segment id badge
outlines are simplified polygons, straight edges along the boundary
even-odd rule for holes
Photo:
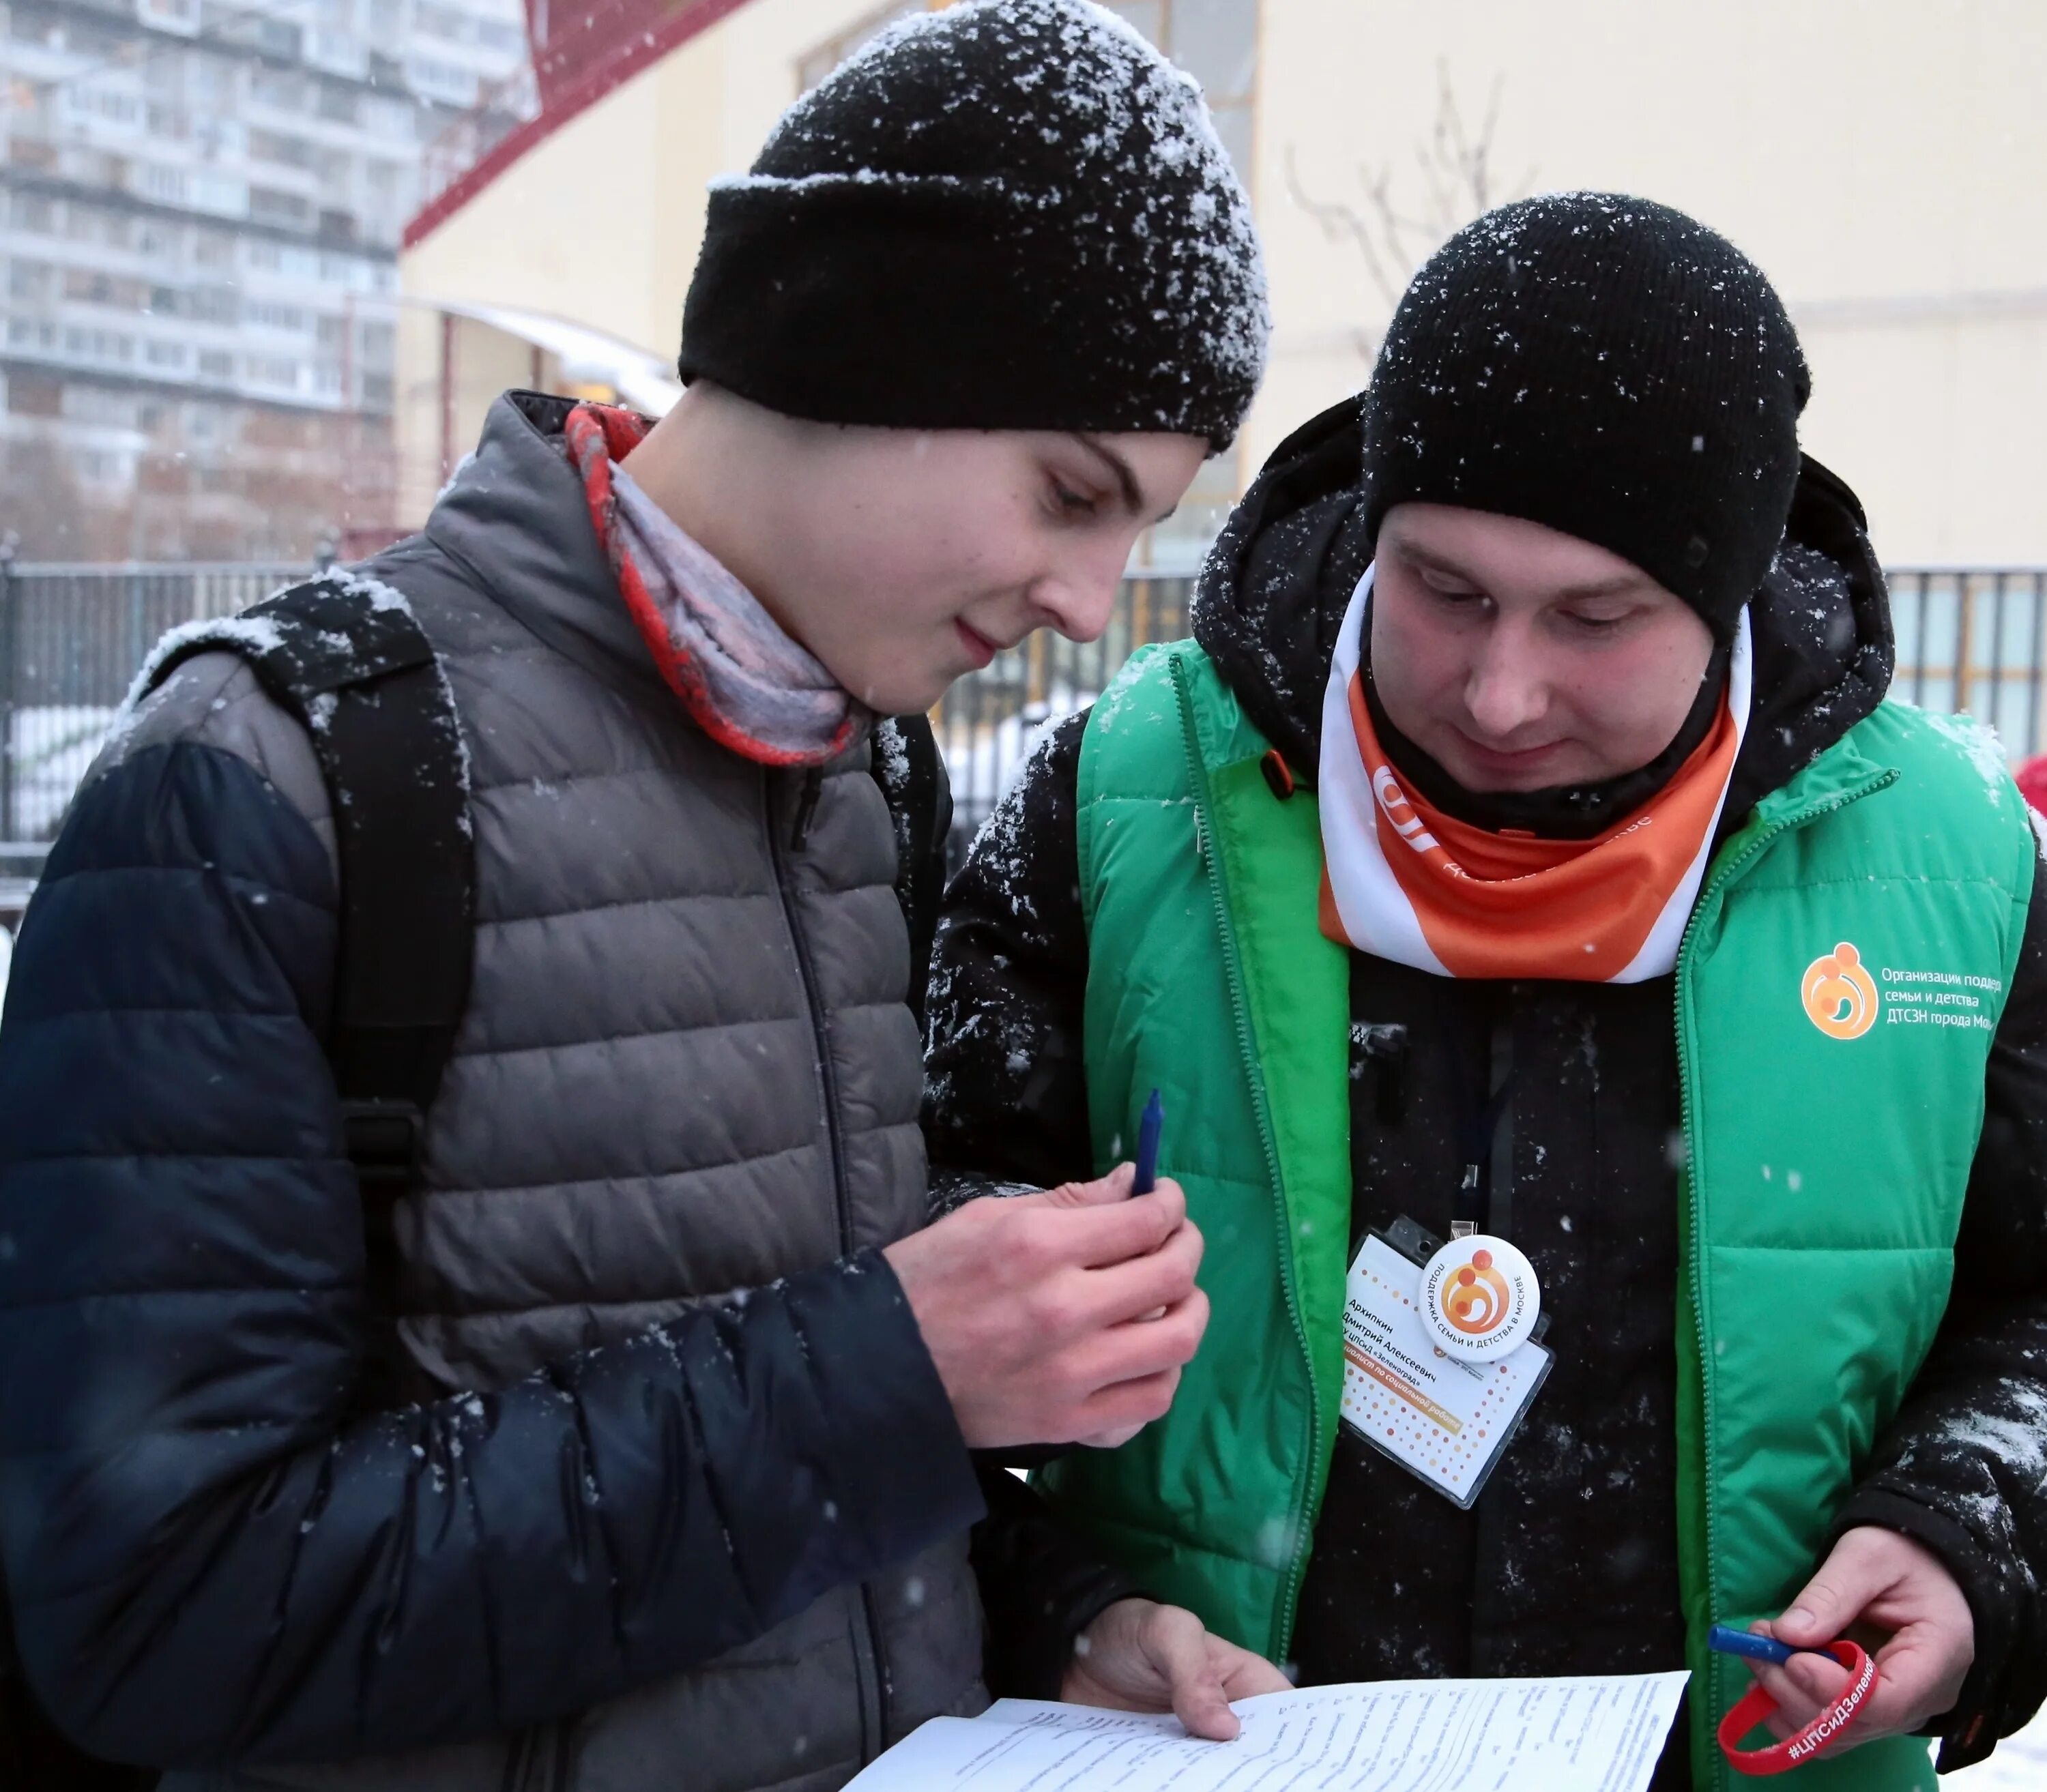
[[[1349,1267],[1345,1319],[1345,1379],[1340,1417],[1345,1426],[1465,1510],[1472,1506],[1549,1373],[1554,1356],[1538,1339],[1546,1324],[1504,1355],[1477,1361],[1449,1354],[1431,1338],[1420,1311],[1424,1265],[1440,1247],[1411,1221],[1403,1219],[1387,1234],[1368,1233]]]

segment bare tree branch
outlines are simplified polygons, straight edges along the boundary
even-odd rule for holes
[[[1438,61],[1438,104],[1427,136],[1411,146],[1425,199],[1421,216],[1411,215],[1396,199],[1395,167],[1361,164],[1357,169],[1358,195],[1350,198],[1322,198],[1310,191],[1298,168],[1294,146],[1288,143],[1283,156],[1289,197],[1318,224],[1327,240],[1355,249],[1368,282],[1391,312],[1418,268],[1446,238],[1509,197],[1518,199],[1532,190],[1536,174],[1533,164],[1514,194],[1503,197],[1497,191],[1494,152],[1503,99],[1504,75],[1495,77],[1476,135],[1468,131],[1446,59]],[[1350,332],[1359,354],[1368,361],[1376,356],[1380,333],[1360,328]]]

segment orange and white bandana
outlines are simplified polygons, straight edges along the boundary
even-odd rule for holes
[[[1321,902],[1322,932],[1339,943],[1441,976],[1632,983],[1670,972],[1701,883],[1749,713],[1752,674],[1751,632],[1745,609],[1738,624],[1720,713],[1706,736],[1655,798],[1601,836],[1578,842],[1491,832],[1441,814],[1401,778],[1376,740],[1366,702],[1360,661],[1373,575],[1368,569],[1353,594],[1342,625],[1325,696],[1318,794],[1325,865]]]

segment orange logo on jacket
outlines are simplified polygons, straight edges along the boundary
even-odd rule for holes
[[[1474,1253],[1470,1264],[1460,1269],[1445,1280],[1440,1298],[1444,1317],[1460,1334],[1481,1338],[1496,1330],[1508,1317],[1510,1292],[1506,1280],[1495,1267],[1492,1252],[1481,1249]]]
[[[1880,1002],[1877,986],[1861,963],[1858,951],[1852,944],[1842,942],[1831,952],[1817,958],[1806,968],[1801,983],[1801,999],[1808,1016],[1819,1029],[1832,1038],[1848,1040],[1861,1037],[1875,1023]]]

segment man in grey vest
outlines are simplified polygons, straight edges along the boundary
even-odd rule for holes
[[[1075,0],[965,6],[894,29],[791,110],[748,176],[719,187],[684,325],[685,398],[662,423],[524,392],[507,395],[422,533],[338,581],[370,615],[403,613],[428,643],[461,736],[475,906],[470,990],[377,1278],[329,1053],[353,802],[320,756],[331,706],[291,714],[251,670],[270,624],[247,620],[182,662],[126,720],[83,788],[24,927],[0,1037],[0,1546],[26,1676],[55,1721],[95,1755],[169,1770],[167,1786],[446,1791],[832,1789],[926,1717],[979,1708],[983,1626],[967,1546],[985,1504],[969,1450],[1123,1435],[1163,1412],[1206,1320],[1180,1193],[1106,1182],[965,1209],[927,1228],[914,952],[895,885],[934,840],[898,838],[890,779],[906,735],[886,725],[1039,627],[1098,634],[1131,546],[1235,432],[1261,372],[1267,316],[1248,207],[1194,90],[1115,19]],[[1228,1651],[1138,1606],[1123,1677],[1240,1690]],[[1039,1554],[1081,1624],[1116,1593]]]

